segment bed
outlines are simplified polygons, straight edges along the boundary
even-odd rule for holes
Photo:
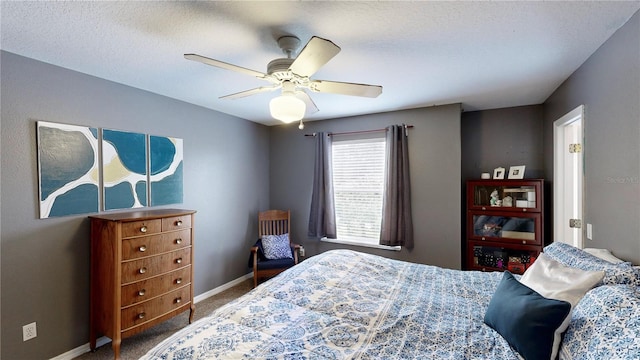
[[[520,353],[498,332],[485,323],[485,314],[496,292],[502,285],[506,276],[502,273],[451,270],[432,266],[415,264],[348,250],[333,250],[309,258],[206,317],[181,330],[149,351],[142,360],[241,358],[285,359],[523,359]],[[570,323],[558,352],[561,359],[640,359],[640,301],[638,268],[628,263],[612,264],[577,249],[579,257],[589,255],[592,262],[582,267],[606,266],[604,277],[572,311]],[[555,259],[568,266],[574,254],[567,255],[563,246],[556,250]]]

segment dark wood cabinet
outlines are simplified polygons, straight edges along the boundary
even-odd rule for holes
[[[514,273],[521,274],[533,263],[544,246],[543,195],[544,181],[540,179],[502,180],[473,180],[467,182],[466,191],[466,255],[465,266],[466,270],[501,271],[508,270]]]

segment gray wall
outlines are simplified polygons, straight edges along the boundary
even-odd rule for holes
[[[493,175],[493,168],[502,167],[508,170],[510,166],[525,165],[525,178],[535,178],[546,179],[544,162],[543,139],[544,110],[542,105],[532,105],[526,106],[469,112],[463,112],[461,119],[462,149],[462,182],[460,190],[462,194],[461,214],[462,224],[466,222],[466,181],[480,178],[481,173],[487,172]],[[543,218],[545,242],[550,242],[549,233],[549,206],[546,206]],[[466,226],[461,226],[462,256],[466,255]],[[549,188],[545,185],[545,204],[550,204],[548,200]]]
[[[348,248],[408,261],[459,269],[461,265],[460,252],[460,193],[459,189],[461,148],[460,139],[460,104],[450,105],[322,121],[308,122],[303,132],[294,125],[273,127],[270,132],[270,165],[270,195],[272,208],[292,209],[292,236],[306,248],[308,256],[335,248]],[[404,249],[399,252],[318,242],[306,236],[309,213],[313,172],[314,139],[303,135],[315,132],[336,132],[377,129],[393,124],[415,125],[409,132],[409,153],[411,168],[412,200],[415,246],[411,251]]]
[[[461,117],[462,141],[462,181],[480,178],[481,173],[486,172],[493,174],[493,169],[501,166],[508,170],[510,166],[526,165],[525,178],[544,178],[543,125],[543,107],[539,105],[538,105],[469,112],[464,112]]]
[[[549,179],[553,180],[553,122],[581,104],[585,105],[584,131],[585,135],[585,221],[593,225],[593,241],[585,240],[585,246],[609,248],[618,256],[640,264],[640,12],[638,12],[607,41],[544,102],[545,124],[544,132],[546,173]]]
[[[269,173],[269,131],[267,127],[178,101],[11,54],[1,52],[1,117],[2,121],[1,160],[1,220],[2,348],[1,357],[5,359],[43,359],[59,355],[88,342],[89,286],[89,223],[85,215],[39,220],[38,210],[36,121],[40,120],[108,128],[184,138],[184,203],[175,206],[197,210],[195,226],[195,295],[200,294],[246,274],[248,250],[257,236],[256,213],[269,205],[269,180],[255,175]],[[22,342],[22,325],[37,321],[38,338]]]

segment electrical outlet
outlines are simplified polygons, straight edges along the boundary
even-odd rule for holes
[[[306,256],[305,255],[305,251],[304,247],[301,246],[299,250],[299,255],[302,257]]]
[[[23,326],[23,341],[26,341],[34,338],[38,336],[37,335],[36,322],[34,322]]]

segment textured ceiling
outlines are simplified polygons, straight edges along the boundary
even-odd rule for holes
[[[1,1],[1,49],[7,51],[184,101],[267,125],[279,123],[269,117],[268,103],[277,91],[231,100],[217,97],[269,84],[249,76],[185,60],[183,54],[194,53],[264,72],[269,61],[283,56],[275,40],[283,35],[296,35],[305,44],[313,34],[331,40],[343,49],[311,78],[382,85],[383,93],[375,99],[329,94],[309,93],[320,110],[305,119],[316,120],[460,102],[466,111],[535,104],[541,103],[605,41],[640,8],[640,1],[610,2],[553,1],[545,2],[324,2],[133,2]]]

